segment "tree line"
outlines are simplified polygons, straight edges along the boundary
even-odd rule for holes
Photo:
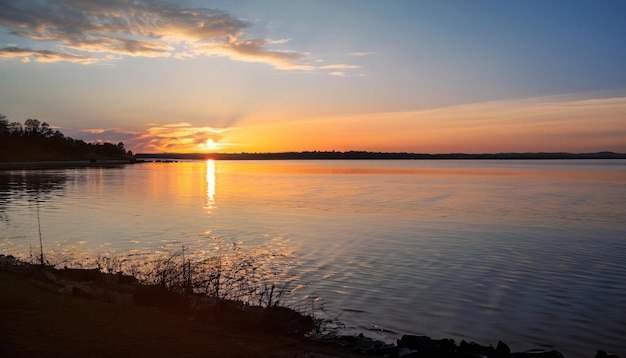
[[[139,161],[148,161],[158,159],[176,159],[191,160],[195,159],[234,160],[524,160],[535,159],[539,160],[546,159],[626,159],[626,153],[603,152],[585,153],[545,152],[511,153],[488,153],[476,154],[454,153],[434,154],[399,152],[339,151],[305,151],[301,152],[250,153],[160,153],[152,154],[139,152],[136,156]]]
[[[115,159],[134,160],[134,156],[131,150],[126,151],[122,142],[115,144],[108,142],[101,142],[88,143],[84,141],[66,136],[57,129],[53,129],[48,123],[42,122],[37,119],[27,119],[23,124],[16,121],[9,121],[6,115],[0,114],[0,161],[7,162],[69,160],[104,160]]]

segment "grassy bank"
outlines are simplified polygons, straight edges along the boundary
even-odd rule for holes
[[[0,265],[0,357],[31,357],[35,356],[58,357],[88,356],[93,357],[213,357],[354,357],[351,348],[307,338],[304,334],[314,328],[314,320],[292,310],[278,306],[254,307],[228,300],[221,300],[194,294],[176,293],[161,286],[139,284],[136,279],[124,275],[103,273],[95,270],[59,269],[37,265],[8,263],[5,259]]]

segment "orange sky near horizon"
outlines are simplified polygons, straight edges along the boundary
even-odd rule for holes
[[[152,133],[160,136],[159,146],[150,148],[149,152],[171,152],[172,147],[183,153],[203,153],[218,152],[227,153],[250,152],[321,151],[345,151],[354,150],[441,153],[457,152],[472,153],[513,152],[592,152],[620,149],[626,151],[624,136],[626,132],[626,98],[588,99],[577,99],[558,97],[480,103],[417,111],[378,113],[297,120],[268,120],[264,118],[252,117],[247,119],[251,124],[218,131],[207,128],[198,128],[183,123],[167,128],[152,129]],[[196,142],[189,139],[189,131],[203,138]],[[364,149],[362,143],[368,143]]]

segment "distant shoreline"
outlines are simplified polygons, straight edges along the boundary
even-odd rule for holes
[[[210,159],[217,160],[533,160],[576,159],[626,159],[626,153],[603,152],[591,153],[565,153],[561,152],[553,153],[495,153],[473,154],[458,153],[438,154],[431,154],[396,152],[377,152],[355,151],[342,152],[330,151],[308,151],[302,152],[258,153],[144,153],[136,154],[137,161],[172,160],[206,160]]]
[[[253,153],[144,153],[136,154],[136,160],[67,160],[45,161],[24,161],[14,162],[0,161],[0,170],[33,169],[100,167],[114,167],[127,164],[150,162],[174,162],[178,160],[239,160],[243,161],[250,160],[585,160],[626,159],[626,153],[603,152],[591,153],[496,153],[474,154],[455,153],[441,154],[432,154],[393,152],[371,152],[359,151],[337,152],[333,151],[329,152],[312,151],[308,152]]]

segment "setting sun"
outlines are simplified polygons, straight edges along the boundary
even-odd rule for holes
[[[210,150],[215,150],[219,148],[219,145],[216,143],[215,143],[213,139],[209,138],[206,142],[205,145],[205,149]]]

